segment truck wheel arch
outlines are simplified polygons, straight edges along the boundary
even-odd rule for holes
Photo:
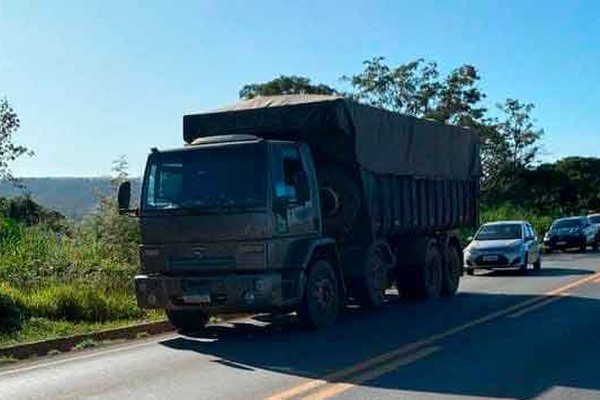
[[[340,259],[336,243],[333,238],[323,238],[314,241],[310,246],[302,266],[303,274],[305,278],[312,264],[321,258],[327,261],[332,265],[337,276],[341,298],[345,300],[346,296],[346,290],[343,272],[340,263]],[[306,278],[302,279],[304,283]]]

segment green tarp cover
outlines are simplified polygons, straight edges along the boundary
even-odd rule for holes
[[[272,139],[305,141],[316,154],[316,159],[329,159],[346,163],[358,163],[362,168],[378,174],[410,175],[417,177],[440,179],[469,179],[481,176],[478,135],[472,130],[416,118],[357,103],[338,96],[308,95],[287,95],[283,96],[260,97],[236,103],[210,112],[184,116],[184,140],[189,143],[200,137],[231,134],[249,134]]]

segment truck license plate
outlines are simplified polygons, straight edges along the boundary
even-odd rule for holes
[[[191,304],[208,304],[212,301],[211,300],[210,294],[194,294],[190,295],[184,295],[182,300],[186,303]]]
[[[486,256],[483,256],[483,261],[498,261],[499,257],[496,255],[490,255]]]

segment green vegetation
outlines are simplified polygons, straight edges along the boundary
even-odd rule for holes
[[[146,313],[144,319],[126,320],[119,320],[102,322],[75,322],[63,320],[52,320],[44,318],[30,318],[24,322],[20,330],[9,333],[4,333],[0,334],[0,348],[13,345],[63,337],[82,334],[87,334],[107,329],[124,327],[134,323],[143,322],[156,321],[165,317],[161,313],[157,312]]]
[[[133,293],[133,277],[139,268],[137,249],[139,241],[139,231],[137,221],[118,215],[116,203],[108,198],[102,198],[93,215],[79,222],[70,222],[60,215],[41,206],[25,196],[8,199],[0,199],[0,346],[22,342],[91,332],[95,330],[126,325],[132,322],[161,318],[161,313],[149,313],[137,307]]]
[[[136,321],[160,318],[161,314],[145,312],[137,307],[132,288],[133,277],[138,270],[137,244],[139,235],[136,221],[119,216],[113,203],[105,199],[92,217],[76,224],[59,219],[58,223],[49,224],[38,220],[39,215],[30,215],[34,211],[43,215],[48,211],[40,207],[30,207],[22,214],[14,214],[11,219],[5,215],[0,215],[0,346],[25,341],[37,340],[88,332],[109,327],[120,326]],[[4,202],[25,202],[21,197]],[[28,224],[31,219],[38,222]]]

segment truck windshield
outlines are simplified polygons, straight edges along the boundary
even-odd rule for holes
[[[266,150],[264,145],[253,143],[218,147],[204,148],[152,154],[149,159],[144,184],[142,207],[144,211],[161,210],[211,210],[261,208],[266,206]]]
[[[485,225],[481,227],[474,240],[501,240],[520,239],[522,235],[521,228],[521,224],[496,224],[492,225]]]

